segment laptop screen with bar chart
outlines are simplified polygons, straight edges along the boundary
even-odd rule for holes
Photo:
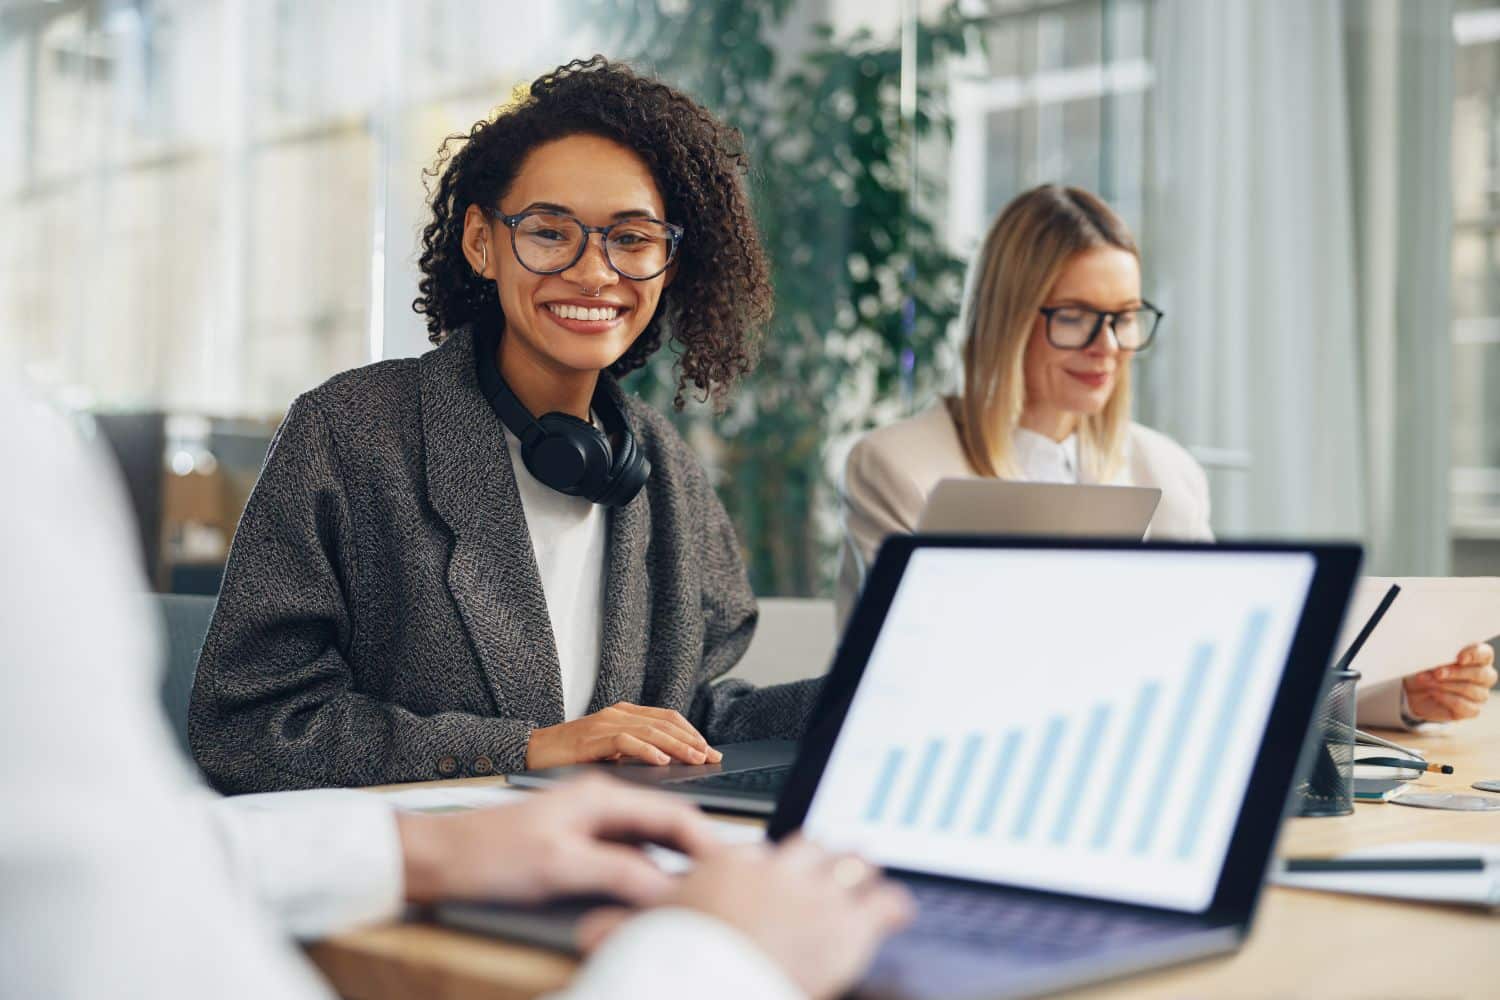
[[[887,867],[1201,913],[1212,902],[1318,560],[1304,551],[972,548],[952,546],[915,549],[906,564],[801,823],[805,831],[828,846],[855,850]]]

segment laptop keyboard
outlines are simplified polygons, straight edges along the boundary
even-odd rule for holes
[[[906,933],[916,936],[928,936],[1013,952],[1018,951],[1043,957],[1058,957],[1120,947],[1183,928],[1182,922],[1171,918],[1094,908],[1085,903],[992,893],[938,884],[909,884],[918,905],[918,917]]]
[[[789,765],[751,770],[722,773],[679,779],[666,783],[671,785],[691,787],[695,789],[724,790],[762,794],[774,797],[780,794],[790,770]]]

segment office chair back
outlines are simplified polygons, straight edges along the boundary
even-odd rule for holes
[[[166,665],[161,686],[162,701],[177,741],[185,754],[191,757],[187,734],[188,708],[198,659],[216,603],[216,597],[172,594],[155,594],[153,599],[163,626],[166,648]]]
[[[838,633],[833,601],[825,599],[783,598],[759,598],[760,618],[750,646],[731,673],[732,677],[746,680],[761,686],[820,676],[829,668],[837,643]]]

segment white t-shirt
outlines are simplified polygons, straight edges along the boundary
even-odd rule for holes
[[[507,429],[505,433],[518,489],[540,575],[560,665],[565,722],[587,714],[599,673],[607,523],[604,508],[585,499],[562,494],[535,479],[522,461],[520,440]]]

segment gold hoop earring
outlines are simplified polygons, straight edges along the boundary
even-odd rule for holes
[[[482,260],[482,266],[479,275],[482,278],[486,277],[484,272],[488,270],[487,249],[487,242],[481,244]]]

